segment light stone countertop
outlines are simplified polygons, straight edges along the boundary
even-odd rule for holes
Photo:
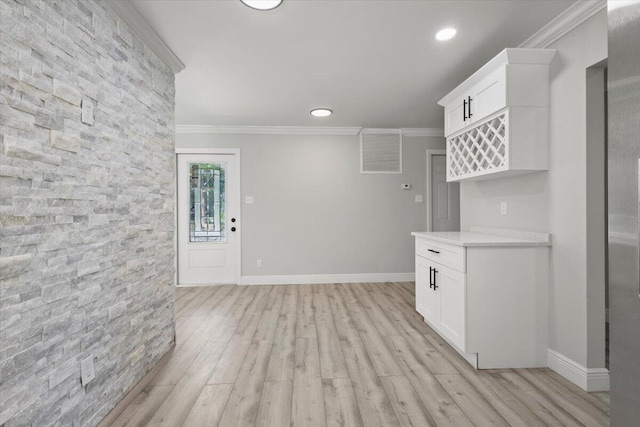
[[[494,230],[495,234],[473,232],[412,232],[411,234],[417,238],[425,238],[435,242],[441,242],[457,246],[470,247],[501,247],[508,246],[512,247],[523,246],[551,246],[551,235],[544,233],[534,233],[505,230]]]

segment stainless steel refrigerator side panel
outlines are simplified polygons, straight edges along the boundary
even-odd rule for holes
[[[640,117],[640,0],[630,1],[608,0],[608,122],[609,238],[610,325],[610,366],[611,380],[610,393],[611,403],[610,414],[612,426],[637,426],[640,419],[640,340],[639,219]]]

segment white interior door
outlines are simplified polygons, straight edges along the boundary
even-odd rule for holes
[[[430,168],[431,196],[431,216],[431,231],[455,231],[460,230],[460,206],[459,183],[447,183],[446,178],[446,155],[432,155]]]
[[[178,281],[180,285],[224,284],[237,283],[238,270],[239,228],[239,184],[238,176],[239,172],[237,156],[232,154],[217,155],[207,154],[177,154],[178,202]]]

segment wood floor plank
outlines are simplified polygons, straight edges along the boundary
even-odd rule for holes
[[[298,298],[297,318],[296,333],[296,337],[305,338],[315,338],[317,335],[315,320],[312,291],[310,286],[303,286],[299,289]]]
[[[384,338],[394,352],[401,368],[434,420],[439,425],[450,426],[454,427],[461,426],[471,426],[473,425],[465,414],[441,384],[402,336],[392,336]]]
[[[261,341],[253,341],[248,352],[223,412],[219,425],[221,427],[236,426],[240,427],[251,426],[255,423],[261,398],[267,366],[272,347],[272,340],[263,340]]]
[[[327,379],[323,380],[323,393],[325,402],[327,427],[362,427],[363,423],[350,379],[346,378],[337,378],[333,379]]]
[[[551,379],[539,370],[529,369],[523,369],[516,372],[522,377],[579,421],[587,427],[609,426],[609,417],[597,408],[576,394],[569,393],[567,389],[559,385],[552,382]]]
[[[170,393],[148,424],[155,426],[180,426],[185,420],[196,401],[210,375],[221,356],[226,345],[226,342],[211,341],[206,344],[180,380],[172,389]]]
[[[295,364],[296,320],[298,288],[293,286],[287,286],[276,328],[273,343],[273,347],[266,375],[266,381],[270,382],[283,381],[292,381]]]
[[[514,372],[507,372],[498,374],[491,374],[507,388],[520,400],[548,425],[569,426],[581,426],[581,423],[570,415],[562,408],[539,392],[518,374]]]
[[[407,378],[403,376],[391,376],[381,378],[382,384],[385,391],[390,400],[392,406],[401,426],[406,427],[413,426],[417,427],[424,426],[435,426],[436,424],[415,391]]]
[[[272,427],[289,426],[291,418],[292,394],[292,381],[281,381],[279,382],[265,382],[258,411],[256,423],[256,427]]]
[[[538,371],[543,373],[548,376],[553,387],[558,387],[564,392],[568,394],[574,394],[585,400],[603,413],[608,414],[610,405],[609,398],[609,392],[586,392],[560,375],[550,369],[542,369]]]
[[[293,426],[324,427],[326,423],[325,406],[323,392],[322,380],[320,376],[320,364],[318,348],[316,338],[297,338],[296,341],[295,360],[296,360],[294,372],[291,423]]]
[[[367,285],[354,285],[349,287],[350,291],[354,293],[364,308],[370,320],[375,326],[381,336],[398,335],[399,333],[393,323],[389,319],[386,313],[376,304],[372,300],[367,290]]]
[[[436,375],[437,379],[466,415],[475,425],[479,425],[508,427],[509,425],[505,419],[477,392],[472,385],[468,382],[459,374],[449,374],[447,375]]]
[[[324,287],[315,287],[313,290],[313,301],[315,309],[315,319],[317,330],[317,337],[320,360],[321,374],[321,378],[347,378],[348,374],[342,351],[338,334],[333,318],[329,304],[328,296]]]
[[[327,290],[330,306],[334,321],[340,339],[351,336],[358,336],[359,334],[353,320],[350,312],[345,303],[341,293],[337,287],[346,285],[337,285],[328,285]]]
[[[219,422],[234,384],[216,384],[214,385],[205,385],[188,415],[183,425],[185,427],[217,426]]]
[[[243,364],[244,360],[251,345],[251,339],[245,339],[237,338],[229,341],[218,363],[214,369],[210,377],[207,381],[207,384],[233,384],[236,380]]]
[[[282,303],[283,304],[285,287],[283,286],[274,286],[269,295],[254,337],[255,340],[273,340]]]
[[[144,426],[148,423],[162,403],[173,389],[173,386],[156,386],[148,384],[142,391],[118,417],[114,422],[110,424],[110,427],[125,427]]]
[[[247,289],[242,289],[239,297],[229,309],[214,332],[211,338],[212,340],[221,341],[229,341],[233,337],[240,322],[245,315],[249,312],[248,308],[255,299],[258,294],[258,290],[246,286]]]
[[[384,427],[399,426],[399,424],[389,400],[382,386],[380,379],[377,375],[375,369],[362,341],[359,337],[345,337],[341,342],[350,377],[362,419],[365,426],[377,426]]]
[[[371,361],[378,376],[403,375],[402,371],[391,351],[388,347],[383,338],[373,324],[365,311],[357,311],[352,313],[352,317],[358,329],[360,337]]]

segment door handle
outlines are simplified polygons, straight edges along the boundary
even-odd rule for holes
[[[463,100],[463,121],[466,121],[467,117],[467,114],[466,110],[467,106],[467,100]]]
[[[433,281],[432,277],[433,267],[429,267],[430,269],[430,279],[429,277],[430,288],[434,287],[433,286]]]
[[[436,275],[438,271],[438,270],[434,268],[433,271],[433,290],[435,291],[438,287],[436,283]]]
[[[467,102],[468,108],[468,117],[470,120],[472,116],[471,109],[471,105],[472,99],[469,95],[468,98],[468,104]]]

